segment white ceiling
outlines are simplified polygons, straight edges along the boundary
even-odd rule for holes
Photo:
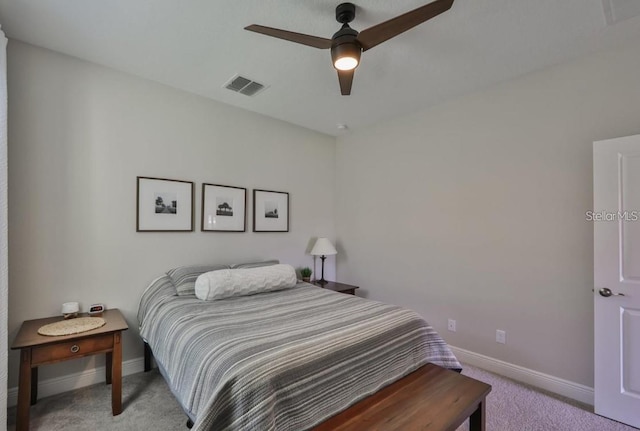
[[[71,55],[166,84],[186,91],[332,135],[348,132],[338,130],[337,123],[347,124],[350,130],[358,130],[387,119],[406,114],[570,58],[640,38],[640,16],[630,17],[610,26],[606,22],[603,4],[612,5],[615,19],[640,13],[640,0],[456,0],[451,10],[364,53],[355,77],[351,96],[341,96],[335,71],[332,67],[329,50],[320,50],[245,31],[243,27],[254,23],[328,38],[341,27],[335,20],[335,7],[340,0],[225,0],[0,0],[0,22],[8,37]],[[357,12],[352,27],[359,31],[425,4],[430,0],[356,0]],[[252,98],[221,88],[236,73],[269,85],[268,89]]]

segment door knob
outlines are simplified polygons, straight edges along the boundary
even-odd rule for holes
[[[614,293],[608,288],[604,287],[599,289],[599,294],[604,297],[617,296],[626,296],[622,293]]]

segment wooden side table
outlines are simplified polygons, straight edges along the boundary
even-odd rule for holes
[[[16,426],[16,431],[29,431],[29,415],[30,405],[36,404],[37,398],[38,370],[39,366],[102,353],[106,354],[106,384],[112,384],[112,415],[119,415],[122,411],[121,389],[122,383],[122,355],[121,332],[129,328],[119,309],[112,309],[104,312],[101,317],[105,320],[106,324],[99,328],[82,333],[64,336],[41,336],[37,331],[43,325],[63,320],[62,316],[24,321],[10,349],[21,349]]]
[[[323,284],[316,280],[311,284],[327,289],[342,293],[348,294],[355,295],[355,290],[359,288],[358,286],[351,285],[343,283],[328,281]]]

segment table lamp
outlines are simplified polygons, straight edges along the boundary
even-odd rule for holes
[[[322,262],[322,266],[321,279],[316,282],[323,285],[328,282],[324,279],[324,262],[327,255],[334,255],[338,253],[335,248],[328,238],[318,238],[315,243],[310,253],[312,255],[316,256],[320,256]]]

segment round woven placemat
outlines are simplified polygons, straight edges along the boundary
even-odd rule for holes
[[[58,336],[75,334],[84,332],[101,327],[106,323],[104,319],[99,317],[82,317],[78,318],[65,320],[45,325],[39,328],[37,332],[41,335],[50,336]]]

